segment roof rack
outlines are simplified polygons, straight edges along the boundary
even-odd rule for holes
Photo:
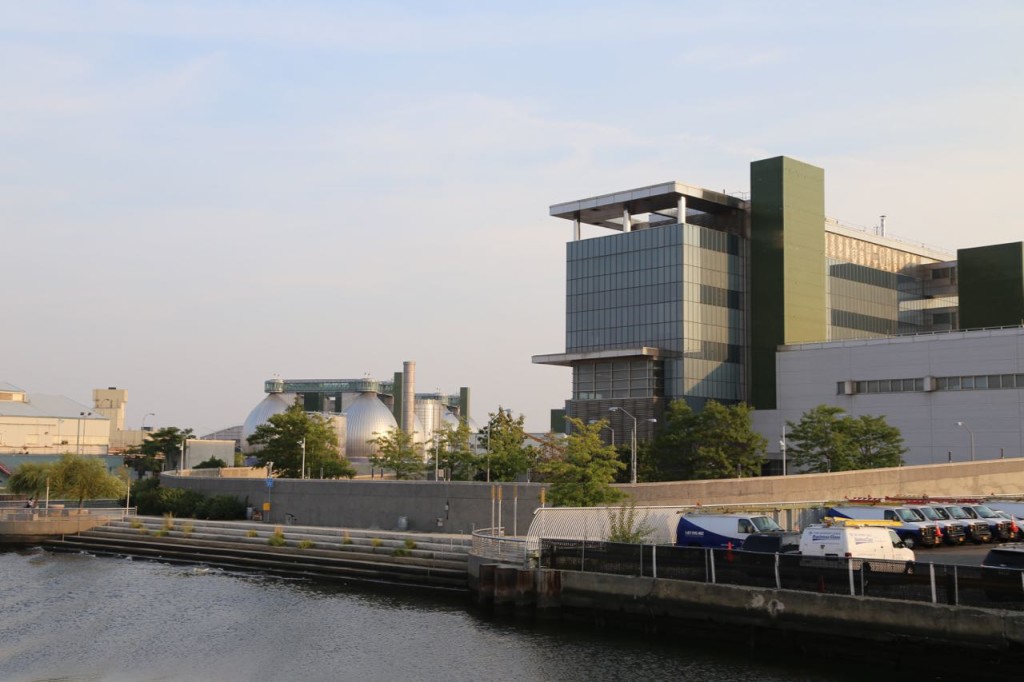
[[[898,527],[902,525],[901,522],[888,520],[876,520],[858,519],[838,517],[826,517],[822,519],[826,525],[847,526],[868,526],[891,527]]]

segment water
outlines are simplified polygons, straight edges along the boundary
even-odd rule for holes
[[[808,665],[799,655],[788,662],[769,659],[743,646],[736,653],[708,651],[705,645],[683,646],[671,640],[562,624],[532,626],[482,618],[466,605],[466,596],[404,591],[389,587],[328,586],[204,568],[80,554],[54,554],[37,550],[0,553],[0,680],[13,682],[45,680],[76,682],[147,680],[161,681],[408,680],[545,680],[598,682],[604,680],[773,681],[865,679],[861,674],[842,677],[820,661]]]

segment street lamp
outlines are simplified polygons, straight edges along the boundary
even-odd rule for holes
[[[80,414],[76,430],[76,448],[77,454],[81,455],[83,451],[83,441],[86,435],[85,422],[85,418],[91,416],[93,412],[88,412],[82,411]]]
[[[141,425],[140,430],[141,432],[145,433],[146,428],[145,423],[146,423],[146,419],[150,416],[156,416],[155,413],[148,413],[143,416]],[[144,441],[144,436],[143,439]]]
[[[615,432],[613,428],[606,423],[603,427],[608,429],[611,433],[611,445],[614,449],[615,445]],[[587,422],[590,424],[595,424],[602,420],[591,419]]]
[[[636,437],[637,418],[621,407],[610,407],[608,411],[615,412],[621,412],[633,420],[633,428],[631,436],[631,484],[637,484]]]
[[[301,450],[302,448],[301,460],[300,479],[305,479],[306,477],[305,469],[306,447],[306,439],[304,436],[301,441]]]
[[[971,461],[975,461],[975,440],[973,431],[970,429],[966,423],[962,421],[957,421],[957,426],[961,427],[968,431],[970,439],[970,451]]]

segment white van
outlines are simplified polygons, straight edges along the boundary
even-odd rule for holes
[[[702,514],[680,515],[676,531],[675,544],[681,546],[716,548],[733,548],[738,549],[746,538],[755,533],[784,530],[772,517],[762,514],[739,513],[731,514],[700,513]]]
[[[890,525],[896,525],[883,521],[845,521],[837,519],[833,522],[809,526],[804,529],[799,546],[802,557],[801,565],[844,567],[849,559],[854,569],[912,573],[915,559],[914,552],[905,545]],[[868,560],[881,560],[873,562]]]

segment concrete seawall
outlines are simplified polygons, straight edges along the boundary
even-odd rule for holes
[[[1006,667],[1024,662],[1024,613],[989,609],[795,591],[544,569],[527,569],[470,561],[470,590],[477,605],[493,613],[559,620],[573,620],[660,633],[678,633],[687,637],[728,637],[728,641],[784,641],[798,648],[813,646],[811,642],[849,650],[863,644],[862,652],[887,650],[888,654],[905,655],[910,659],[934,656],[945,665],[961,655],[965,661],[975,660],[966,654],[985,652],[986,660]]]

